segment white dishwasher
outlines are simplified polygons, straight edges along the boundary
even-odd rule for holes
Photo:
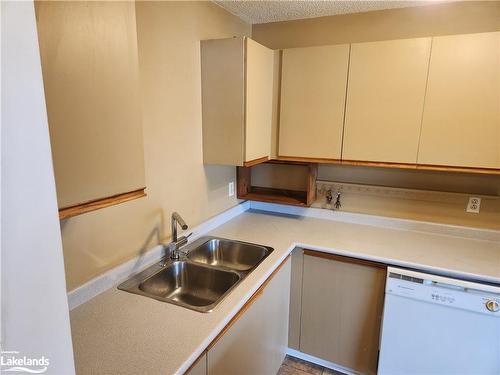
[[[500,374],[500,287],[389,267],[387,274],[378,374],[383,375],[404,375],[408,374],[421,375],[463,375],[468,374],[473,375]]]

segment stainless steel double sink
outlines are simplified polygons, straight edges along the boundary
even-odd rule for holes
[[[214,237],[203,237],[180,249],[182,254],[180,260],[168,260],[164,266],[157,263],[119,285],[118,289],[202,312],[209,312],[229,294],[231,290],[265,259],[274,250],[270,247],[243,242]]]

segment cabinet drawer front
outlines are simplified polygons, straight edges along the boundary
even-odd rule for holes
[[[328,46],[288,49],[283,51],[282,62],[281,103],[280,117],[279,150],[280,156],[289,156],[319,158],[339,159],[341,155],[341,148],[349,52],[349,45]]]
[[[428,86],[426,95],[421,138],[418,159],[418,164],[427,164],[492,168],[500,168],[500,113],[499,109],[500,73],[499,53],[500,49],[500,33],[473,34],[437,37],[433,38],[432,50],[429,71]]]

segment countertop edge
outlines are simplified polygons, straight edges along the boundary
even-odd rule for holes
[[[454,270],[446,268],[432,266],[419,263],[408,262],[382,257],[362,255],[356,252],[314,245],[310,245],[302,243],[295,243],[294,247],[304,248],[316,251],[318,251],[343,256],[366,260],[382,263],[391,266],[415,269],[420,272],[425,272],[442,276],[463,279],[468,281],[499,284],[500,286],[500,278]]]

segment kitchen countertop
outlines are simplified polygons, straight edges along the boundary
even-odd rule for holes
[[[200,313],[177,306],[119,290],[114,287],[72,310],[70,315],[76,368],[78,374],[171,374],[184,372],[196,359],[293,248],[297,246],[424,270],[450,276],[500,283],[500,242],[398,229],[393,229],[306,217],[286,215],[256,211],[247,211],[206,234],[272,246],[275,250],[226,297],[211,313]]]

